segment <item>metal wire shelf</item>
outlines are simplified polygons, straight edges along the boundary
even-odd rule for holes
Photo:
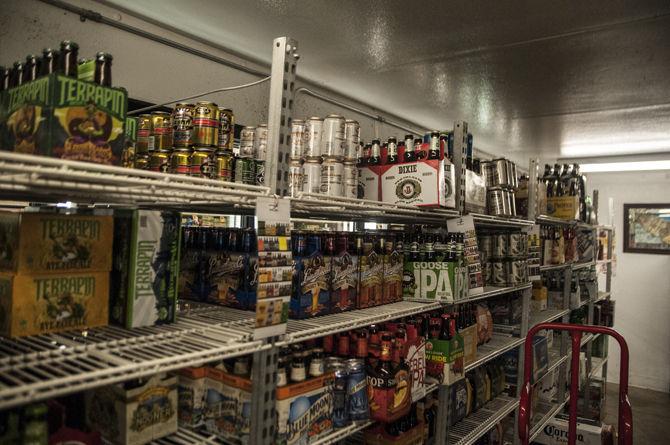
[[[504,217],[489,215],[474,213],[470,213],[472,214],[475,225],[486,227],[494,227],[498,228],[502,227],[515,228],[522,228],[534,226],[534,221],[520,218],[510,217]]]
[[[477,348],[477,359],[471,363],[465,365],[465,372],[475,368],[521,345],[525,342],[525,338],[514,337],[501,334],[494,334],[489,342]]]
[[[519,401],[505,395],[501,395],[490,401],[477,411],[459,422],[449,429],[449,433],[447,441],[448,445],[470,445],[474,443],[494,426],[517,408]]]

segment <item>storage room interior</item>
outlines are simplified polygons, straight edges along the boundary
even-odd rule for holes
[[[515,163],[521,175],[538,166],[541,177],[545,165],[581,164],[589,197],[597,190],[596,224],[609,228],[612,255],[602,264],[592,258],[599,290],[606,289],[617,306],[612,327],[624,337],[630,350],[629,382],[636,444],[658,444],[668,442],[663,430],[670,418],[670,181],[670,4],[664,0],[564,2],[507,0],[492,2],[311,1],[173,0],[5,0],[0,11],[0,65],[11,67],[13,62],[69,39],[78,43],[80,56],[93,57],[99,50],[112,55],[112,86],[127,89],[129,109],[160,104],[172,109],[176,102],[210,101],[234,110],[235,123],[244,126],[273,121],[268,104],[275,75],[273,39],[284,36],[295,39],[295,83],[290,82],[292,120],[336,114],[359,121],[361,140],[403,138],[407,131],[421,135],[434,129],[452,129],[454,122],[465,122],[474,139],[474,156],[483,160],[505,158]],[[656,253],[625,251],[628,225],[624,204],[658,204],[665,226],[665,243]],[[606,377],[607,413],[600,418],[616,426],[620,363],[618,343],[610,337]],[[3,208],[11,201],[52,202],[44,192],[35,200],[25,188],[0,188]],[[481,435],[447,443],[519,443],[513,410],[506,411],[511,427],[504,440],[484,442]],[[181,441],[152,443],[240,443],[186,436],[180,427]],[[259,81],[272,74],[272,78],[249,88],[192,96],[217,89]],[[310,443],[352,443],[364,436],[341,436]],[[0,370],[15,363],[0,342]],[[0,378],[0,407],[11,411],[24,402],[3,405],[5,378]],[[285,443],[254,435],[248,443]],[[248,418],[263,417],[262,408],[248,413]],[[1,158],[0,167],[3,176],[11,174]],[[145,367],[131,378],[149,377]],[[92,382],[80,385],[78,392],[96,386]],[[112,385],[132,378],[106,379]],[[446,444],[450,433],[435,436]],[[151,199],[154,189],[146,191],[145,199]],[[47,392],[36,401],[49,400]],[[200,199],[210,199],[204,190]]]

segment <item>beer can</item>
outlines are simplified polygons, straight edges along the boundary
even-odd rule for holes
[[[192,104],[179,103],[175,107],[172,117],[173,131],[173,147],[178,149],[181,148],[189,149],[192,144],[193,119],[194,105]]]
[[[506,260],[506,266],[507,286],[516,286],[527,282],[527,261],[523,260]]]
[[[482,161],[480,164],[480,169],[483,177],[485,181],[485,184],[488,188],[496,186],[496,177],[495,164],[491,161]]]
[[[494,286],[503,287],[507,286],[507,272],[504,261],[492,261],[491,264],[491,276],[492,274],[491,284]]]
[[[503,158],[493,159],[492,163],[496,166],[495,167],[494,185],[503,187],[509,185],[508,179],[507,160]]]
[[[507,257],[509,249],[508,246],[508,238],[506,234],[497,234],[493,235],[493,239],[492,250],[491,258],[495,258],[499,259]]]
[[[321,155],[325,158],[331,158],[341,161],[344,157],[344,143],[345,121],[344,117],[335,114],[331,114],[326,117],[323,122],[323,131],[321,141]]]
[[[515,193],[513,190],[504,190],[503,193],[505,197],[507,204],[507,215],[510,216],[516,216]]]
[[[316,160],[309,160],[303,164],[303,173],[304,177],[303,184],[303,192],[308,193],[320,193],[321,183],[321,163]]]
[[[147,153],[153,150],[153,138],[151,134],[152,126],[151,114],[141,114],[138,119],[137,132],[136,154],[142,155]]]
[[[492,286],[493,284],[493,280],[492,263],[489,261],[485,261],[487,262],[484,262],[483,272],[485,285],[488,285]]]
[[[206,101],[202,101],[195,104],[193,115],[193,119],[192,142],[194,146],[210,148],[211,149],[217,146],[219,121],[218,118],[218,108],[216,104]]]
[[[508,256],[515,258],[525,257],[528,249],[524,250],[523,239],[523,234],[519,233],[510,233],[508,236]]]
[[[268,129],[267,124],[261,124],[255,129],[254,146],[254,159],[265,161],[266,157],[267,145]]]
[[[301,162],[297,160],[291,160],[289,167],[289,196],[293,197],[297,197],[303,190],[303,184],[304,180],[303,169]]]
[[[255,154],[254,150],[255,146],[256,126],[246,126],[241,130],[240,137],[240,148],[239,153],[240,157],[247,158],[255,158]]]
[[[343,165],[343,196],[349,198],[358,198],[358,174],[359,172],[357,166],[352,162],[345,162]]]
[[[357,359],[350,359],[346,361],[348,374],[347,381],[347,397],[349,418],[353,421],[364,421],[369,419],[369,406],[367,386],[367,379],[363,360]]]
[[[348,366],[337,358],[337,362],[333,357],[328,357],[326,364],[326,368],[327,372],[332,372],[334,377],[333,386],[333,403],[332,420],[334,428],[341,428],[347,426],[351,423],[349,416],[349,409],[347,397],[348,387]]]
[[[260,160],[256,159],[254,162],[255,184],[261,186],[265,185],[264,179],[265,177],[265,160]]]
[[[169,172],[169,162],[170,152],[166,150],[155,150],[150,154],[149,165],[149,170],[152,171],[165,173]]]
[[[166,112],[156,111],[151,114],[153,143],[153,150],[160,151],[168,151],[172,149],[173,140],[172,135],[172,122],[171,115]]]
[[[235,183],[239,183],[243,184],[254,185],[255,183],[255,175],[254,160],[250,158],[239,157],[235,159],[235,172],[234,177]]]
[[[344,139],[345,137],[344,157],[345,161],[356,162],[360,144],[360,125],[356,120],[347,119],[345,122]]]
[[[487,198],[488,214],[496,216],[504,216],[509,214],[508,208],[509,204],[508,197],[504,194],[505,190],[500,187],[492,187],[487,190]]]
[[[486,260],[492,257],[493,251],[493,237],[490,235],[484,235],[479,237],[478,238],[478,243],[481,260],[482,262],[486,262]]]
[[[320,160],[322,155],[321,152],[321,143],[324,121],[318,117],[310,117],[306,124],[306,134],[304,156],[306,160]]]
[[[326,158],[321,165],[321,180],[320,193],[332,196],[343,196],[343,163],[334,159]]]
[[[300,119],[296,119],[292,121],[291,130],[291,141],[290,158],[293,162],[293,160],[301,160],[305,153],[306,125],[305,121]]]
[[[211,176],[212,168],[212,151],[210,146],[194,146],[190,158],[190,176],[208,178]]]
[[[230,151],[218,151],[214,157],[212,173],[212,178],[228,182],[233,182],[234,157]]]
[[[134,169],[147,170],[149,167],[150,155],[146,153],[142,153],[144,154],[136,154],[134,162]]]
[[[190,175],[190,158],[191,154],[190,150],[174,150],[171,155],[170,160],[170,173],[179,174]]]
[[[217,144],[219,151],[227,150],[232,151],[234,136],[234,115],[232,110],[227,108],[219,107],[219,120],[218,139]]]

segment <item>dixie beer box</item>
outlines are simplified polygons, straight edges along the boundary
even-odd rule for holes
[[[111,216],[82,215],[68,215],[48,213],[0,212],[0,239],[2,243],[0,250],[0,272],[27,274],[82,272],[108,272],[111,268],[111,258],[109,254],[112,246],[113,228],[113,220]]]
[[[0,99],[0,149],[19,153],[39,155],[77,161],[87,161],[111,165],[121,165],[125,142],[124,127],[127,110],[127,92],[123,89],[106,87],[93,83],[58,74],[52,74],[2,92]]]

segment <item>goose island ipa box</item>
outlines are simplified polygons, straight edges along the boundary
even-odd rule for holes
[[[174,322],[176,315],[177,287],[179,271],[180,245],[180,215],[176,212],[146,210],[116,211],[115,218],[111,299],[111,320],[128,328]]]
[[[33,335],[77,329],[85,329],[98,326],[107,325],[108,319],[109,272],[89,272],[84,273],[50,274],[0,274],[0,334],[11,337]]]
[[[47,213],[34,213],[4,212],[0,215],[0,271],[27,274],[82,272],[96,272],[109,271],[111,267],[111,258],[109,254],[112,245],[113,227],[113,216],[73,215],[66,215]]]
[[[121,165],[125,142],[124,127],[127,109],[127,92],[123,89],[106,87],[58,74],[52,74],[3,92],[1,96],[0,117],[0,148],[20,153],[40,155],[78,161],[87,161],[111,165]]]

